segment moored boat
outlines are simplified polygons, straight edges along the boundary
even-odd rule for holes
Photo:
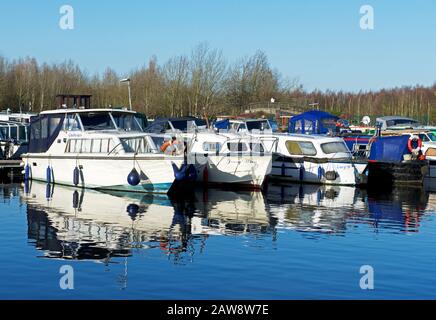
[[[422,184],[425,176],[428,170],[428,165],[422,153],[419,142],[413,142],[414,138],[405,135],[393,136],[361,136],[359,135],[353,136],[348,135],[343,137],[349,149],[350,149],[357,161],[368,161],[368,166],[367,170],[368,176],[368,184]]]
[[[259,189],[262,185],[265,178],[271,171],[271,154],[266,151],[262,141],[253,137],[239,135],[235,133],[222,133],[206,129],[206,124],[203,120],[190,117],[183,118],[172,118],[158,119],[145,131],[152,132],[154,137],[162,136],[159,144],[166,147],[168,142],[172,139],[176,141],[182,140],[186,148],[186,173],[192,177],[191,167],[195,167],[195,181],[210,184],[222,184],[254,189]]]
[[[267,151],[272,153],[272,162],[271,178],[276,179],[309,183],[345,185],[356,185],[365,183],[366,178],[363,174],[367,164],[353,161],[350,153],[343,141],[339,138],[319,135],[273,133],[268,123],[264,118],[257,121],[250,119],[245,124],[241,124],[242,119],[235,123],[231,119],[227,130],[232,131],[237,129],[240,133],[240,127],[244,128],[243,133],[247,136],[261,140],[265,146]]]
[[[113,109],[79,109],[75,108],[44,111],[37,117],[32,119],[30,130],[29,152],[23,156],[25,179],[39,180],[44,182],[98,189],[126,191],[165,193],[169,191],[175,180],[173,166],[179,167],[183,162],[183,155],[164,155],[154,143],[150,135],[142,132],[141,121],[141,116],[132,111]]]

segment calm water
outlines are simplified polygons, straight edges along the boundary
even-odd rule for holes
[[[152,196],[110,194],[60,187],[48,188],[45,184],[33,183],[28,189],[19,183],[0,185],[0,299],[243,299],[436,298],[436,194],[427,189],[400,189],[373,192],[346,187],[327,187],[271,183],[265,193],[236,192],[211,189],[206,193],[198,190],[192,196],[180,199]],[[362,276],[359,272],[361,265],[371,265],[374,270],[374,290],[362,290],[358,284]],[[66,264],[74,269],[74,290],[62,290],[58,284],[62,276],[59,271]]]

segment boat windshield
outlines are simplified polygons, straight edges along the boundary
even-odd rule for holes
[[[10,123],[6,122],[0,124],[0,139],[3,140],[13,140],[20,143],[28,141],[27,126],[16,123]]]
[[[203,127],[207,126],[206,121],[201,119],[193,119],[191,120],[171,120],[171,123],[174,128],[174,129],[186,132],[188,128],[188,123],[193,124],[195,128],[196,127]]]
[[[436,142],[436,135],[433,133],[428,133],[427,135],[431,141]]]
[[[117,112],[113,112],[112,115],[117,127],[120,129],[127,131],[138,131],[142,132],[144,128],[141,124],[143,120],[133,114],[127,113]]]
[[[387,128],[388,127],[396,126],[407,125],[418,125],[418,121],[413,120],[409,119],[396,119],[394,120],[390,120],[386,121]]]
[[[152,146],[150,146],[146,138],[144,137],[136,137],[134,138],[124,138],[120,139],[122,145],[126,153],[151,153],[153,150]]]
[[[82,113],[81,112],[80,117],[83,127],[84,130],[111,130],[116,129],[114,123],[111,118],[110,114],[106,112],[90,112],[88,113]]]
[[[267,130],[271,130],[271,126],[270,126],[268,121],[266,120],[262,120],[258,121],[250,121],[246,122],[247,128],[249,131],[254,130],[261,130],[259,131]]]

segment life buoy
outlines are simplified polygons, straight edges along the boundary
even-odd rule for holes
[[[415,153],[419,152],[422,147],[422,141],[418,136],[414,135],[413,135],[409,138],[408,143],[408,150],[413,153]],[[417,141],[417,147],[415,148],[413,148],[413,142]]]

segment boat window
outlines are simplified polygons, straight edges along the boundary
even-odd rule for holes
[[[431,141],[432,141],[436,142],[436,135],[433,133],[427,133],[427,135]]]
[[[336,126],[337,122],[336,118],[325,118],[321,120],[323,127],[330,131],[335,132],[336,130]]]
[[[160,147],[164,144],[165,140],[165,137],[152,137],[153,142],[159,149],[160,151]]]
[[[88,113],[83,113],[79,115],[81,121],[84,128],[84,130],[111,130],[115,129],[115,126],[111,118],[109,113],[97,112],[92,112]]]
[[[264,152],[264,148],[262,144],[260,143],[249,143],[251,151],[256,152],[264,153],[262,152]]]
[[[119,112],[113,112],[112,115],[116,124],[119,129],[122,129],[126,131],[143,131],[143,128],[138,121],[134,115],[134,114],[125,113]]]
[[[261,130],[259,131],[267,130],[271,130],[271,128],[268,121],[266,120],[262,120],[260,121],[248,121],[246,124],[247,128],[249,131],[256,130]]]
[[[48,138],[48,117],[45,117],[41,118],[41,138],[44,139]]]
[[[204,142],[203,145],[203,150],[206,151],[219,152],[220,150],[220,143],[216,142]]]
[[[291,155],[297,155],[314,156],[318,153],[317,152],[314,146],[311,142],[302,142],[292,141],[288,141],[285,143],[288,151]]]
[[[419,134],[419,138],[424,142],[429,142],[430,140],[427,136],[426,134]]]
[[[19,140],[22,141],[28,141],[26,126],[19,126]]]
[[[135,138],[124,138],[120,139],[122,145],[126,153],[149,153],[152,151],[149,145],[144,137],[137,137]]]
[[[9,128],[5,126],[4,126],[0,127],[0,129],[1,135],[3,139],[8,139],[9,137]]]
[[[310,156],[314,156],[318,153],[317,152],[313,144],[314,143],[308,142],[298,142],[299,145],[304,155]]]
[[[230,123],[230,129],[233,130],[237,131],[241,128],[242,129],[242,124],[233,122],[234,123]],[[245,127],[243,128],[244,130],[245,128]]]
[[[36,140],[41,138],[41,125],[40,121],[36,120],[30,127],[31,131],[31,138],[32,140]],[[2,130],[4,129],[8,129],[6,128],[2,128]]]
[[[168,121],[158,121],[153,123],[144,130],[145,132],[158,133],[163,133],[170,129],[171,129],[169,125]]]
[[[56,131],[61,123],[63,116],[64,115],[53,115],[49,117],[49,135],[52,136]]]
[[[11,126],[10,129],[10,138],[16,140],[18,140],[18,130],[17,126]]]
[[[204,127],[207,125],[205,120],[199,119],[195,119],[191,120],[172,120],[171,123],[174,128],[174,129],[179,130],[185,132],[189,129],[187,128],[196,127]]]
[[[227,144],[227,148],[232,152],[243,152],[248,150],[246,144],[241,142],[228,142]]]
[[[347,153],[349,152],[348,148],[344,142],[328,142],[330,143],[325,143],[321,144],[321,149],[322,149],[324,153],[328,154],[337,153]]]
[[[418,122],[414,120],[404,119],[396,119],[392,120],[388,120],[387,119],[386,124],[389,128],[391,126],[402,125],[414,125],[418,124]]]
[[[64,130],[71,131],[81,131],[81,129],[77,114],[67,114],[65,118],[65,121]]]
[[[297,120],[299,121],[295,121],[295,133],[302,133],[303,131],[303,129],[302,120]]]
[[[113,147],[113,143],[112,139],[108,138],[104,138],[100,139],[70,139],[67,144],[65,152],[68,153],[108,153]]]

